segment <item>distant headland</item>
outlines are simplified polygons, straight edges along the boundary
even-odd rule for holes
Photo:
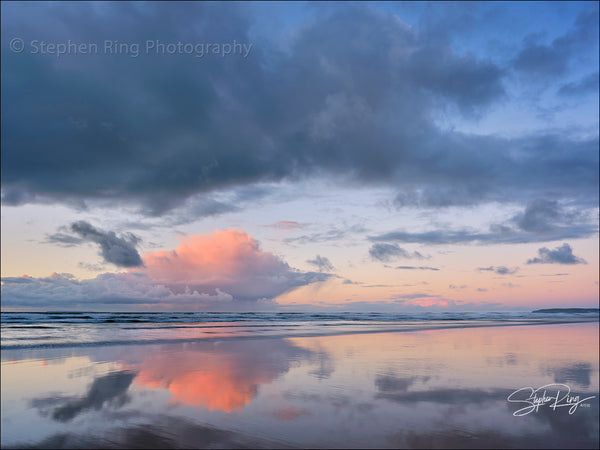
[[[600,314],[600,308],[552,308],[550,309],[541,309],[532,311],[532,313],[593,313]]]

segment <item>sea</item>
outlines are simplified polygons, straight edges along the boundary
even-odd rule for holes
[[[291,337],[453,328],[463,328],[487,326],[501,326],[598,320],[598,309],[575,308],[571,309],[550,309],[525,312],[451,312],[429,313],[364,313],[350,312],[328,313],[284,312],[84,312],[67,311],[53,312],[1,312],[1,349],[84,346],[118,344],[165,343],[213,339],[269,337]]]

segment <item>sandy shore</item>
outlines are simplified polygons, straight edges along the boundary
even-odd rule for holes
[[[402,331],[301,336],[224,339],[166,343],[15,349],[2,351],[2,447],[59,448],[392,448],[534,448],[598,448],[598,322],[526,324],[515,326],[480,324],[418,324]],[[525,414],[514,414],[527,407],[533,392],[544,386],[537,397],[559,396],[563,405],[553,408],[550,399]],[[571,400],[563,398],[568,388]]]

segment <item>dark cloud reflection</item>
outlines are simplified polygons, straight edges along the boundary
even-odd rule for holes
[[[109,404],[114,407],[122,407],[128,400],[126,393],[136,375],[136,372],[126,371],[118,371],[95,379],[89,388],[86,394],[81,398],[68,400],[63,404],[54,408],[51,413],[51,417],[55,420],[61,422],[67,422],[72,420],[81,413],[91,409],[98,410],[102,409],[105,405]],[[36,399],[32,401],[32,406],[40,408],[42,410],[50,404],[62,402],[60,398],[47,398],[45,399]]]

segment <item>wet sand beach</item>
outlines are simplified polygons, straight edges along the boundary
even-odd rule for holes
[[[69,448],[298,448],[473,448],[492,447],[515,448],[594,448],[598,446],[598,322],[583,323],[456,328],[298,337],[264,337],[144,344],[14,348],[2,350],[2,447]]]

